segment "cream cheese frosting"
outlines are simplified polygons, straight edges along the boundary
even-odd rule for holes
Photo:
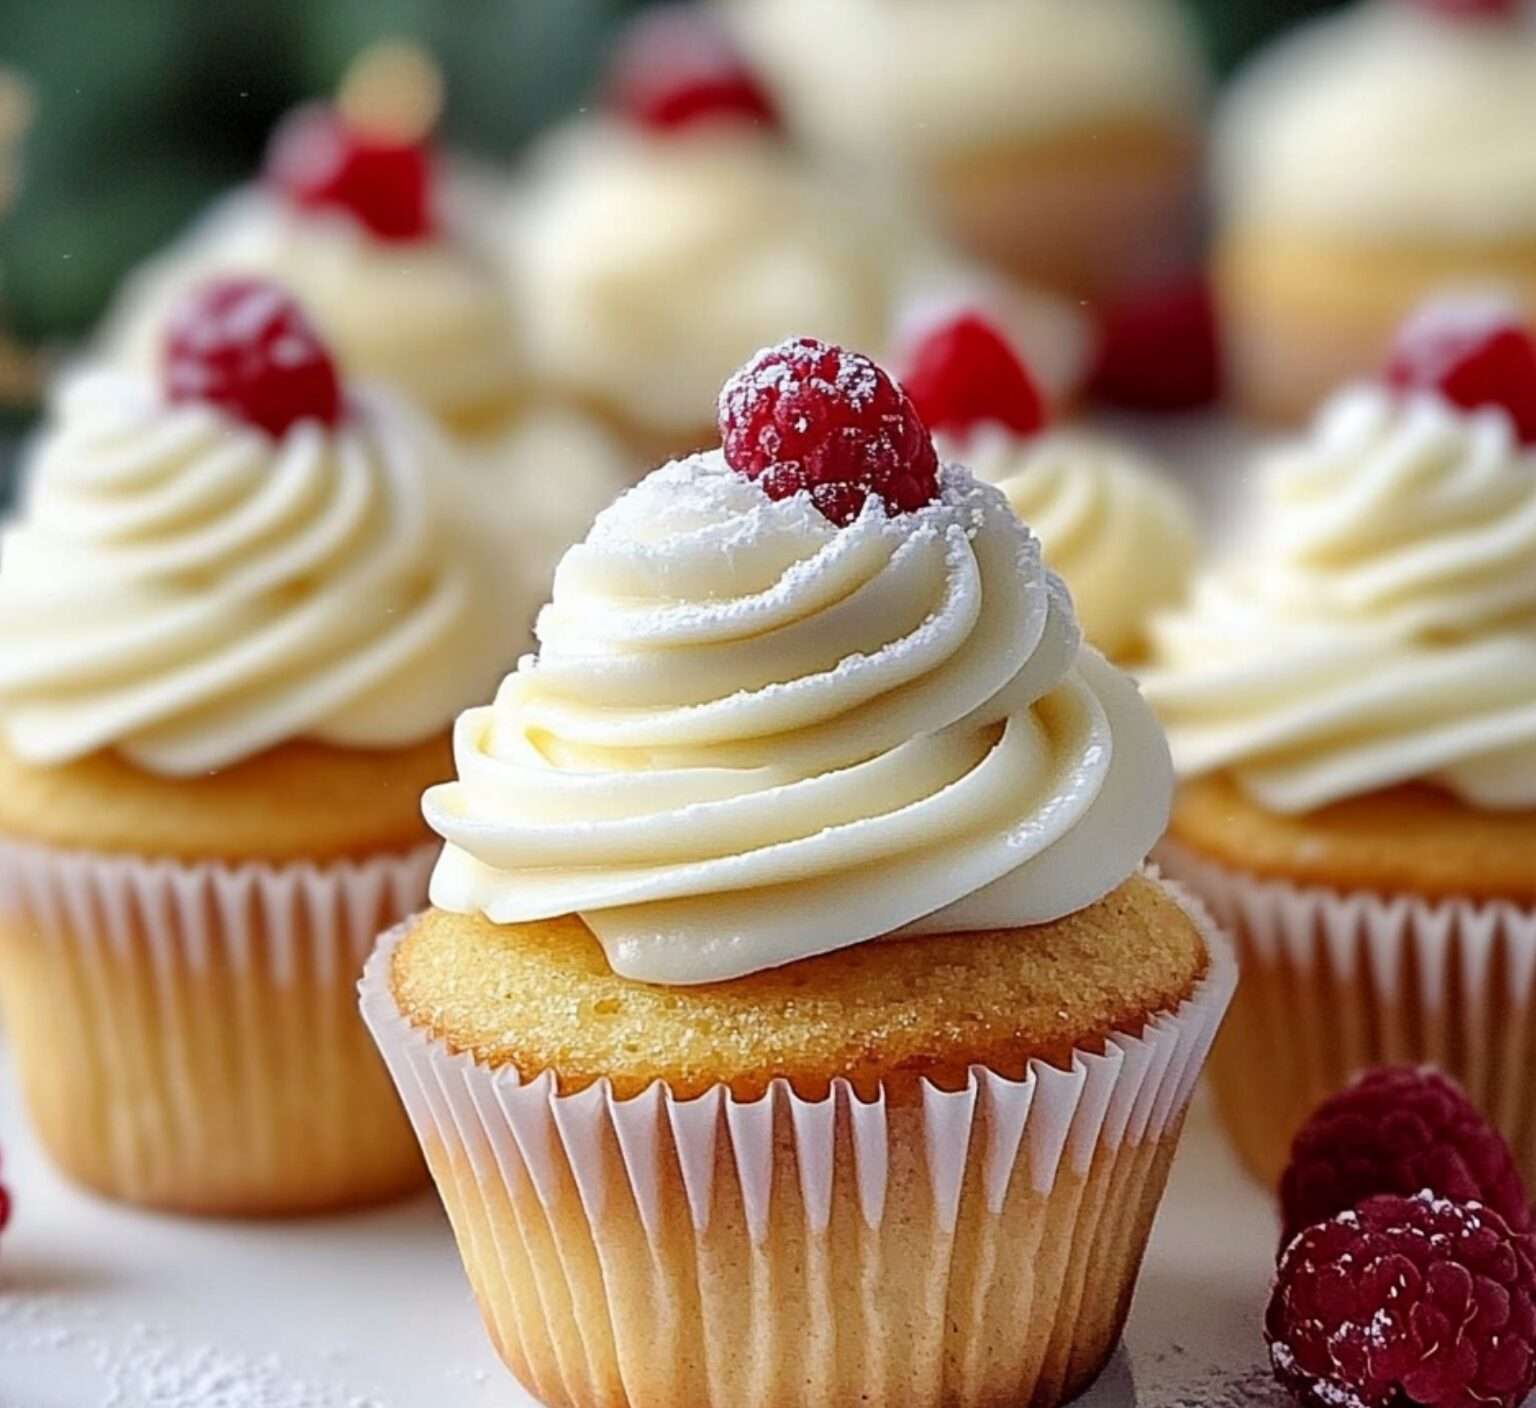
[[[1220,123],[1217,151],[1218,187],[1230,219],[1341,235],[1482,241],[1536,235],[1536,50],[1536,19],[1528,9],[1507,19],[1448,19],[1401,0],[1375,0],[1336,18],[1315,22],[1262,58],[1234,87]]]
[[[251,273],[277,278],[299,298],[316,326],[339,357],[347,376],[392,384],[433,415],[448,422],[487,417],[512,397],[522,379],[518,341],[509,299],[493,263],[466,242],[446,235],[411,241],[380,241],[344,214],[298,210],[262,189],[252,188],[228,197],[177,243],[129,277],[108,319],[105,341],[109,354],[140,370],[157,368],[161,333],[170,312],[194,285],[221,273]]]
[[[1109,119],[1195,120],[1205,84],[1195,39],[1178,5],[1168,0],[838,0],[736,0],[729,12],[747,49],[770,76],[793,122],[820,146],[859,159],[892,156],[918,160],[962,150],[1048,137]]]
[[[1536,807],[1536,452],[1517,443],[1508,414],[1492,408],[1466,413],[1427,393],[1403,397],[1380,386],[1360,386],[1343,392],[1324,408],[1305,443],[1278,451],[1264,475],[1257,542],[1197,583],[1187,609],[1158,618],[1152,628],[1155,668],[1144,676],[1144,689],[1167,726],[1177,769],[1187,776],[1228,769],[1256,801],[1276,812],[1297,813],[1411,780],[1435,782],[1477,808]]]
[[[455,729],[458,780],[428,791],[423,811],[447,844],[431,884],[434,904],[508,923],[580,913],[621,975],[662,984],[724,980],[891,933],[935,933],[1040,924],[1092,903],[1132,874],[1165,826],[1173,782],[1165,740],[1133,684],[1081,644],[1069,597],[1000,493],[955,466],[941,470],[941,497],[915,512],[888,519],[875,497],[846,529],[826,521],[803,494],[774,502],[711,451],[658,469],[601,515],[586,540],[564,556],[537,628],[541,648],[504,681],[492,705],[466,712]]]
[[[0,536],[0,735],[19,758],[34,765],[60,764],[108,747],[153,772],[185,777],[223,768],[292,738],[374,749],[409,745],[446,729],[466,700],[482,697],[517,650],[519,587],[499,525],[505,516],[488,473],[474,470],[427,422],[388,394],[355,390],[348,417],[335,429],[304,420],[279,440],[199,403],[167,405],[150,381],[99,369],[66,382],[31,461],[23,504]]]
[[[964,461],[979,478],[1001,488],[1015,512],[1040,539],[1046,563],[1065,580],[1086,638],[1112,658],[1133,656],[1143,644],[1146,623],[1153,610],[1175,604],[1185,591],[1197,557],[1197,537],[1192,514],[1177,489],[1135,453],[1102,436],[1066,428],[1023,437],[998,424],[982,424],[957,441],[940,439],[941,453]]]
[[[507,217],[509,265],[536,369],[566,391],[605,405],[627,422],[648,431],[692,431],[712,424],[715,394],[724,378],[758,347],[802,331],[852,346],[884,344],[902,250],[890,231],[849,195],[819,180],[778,136],[741,125],[708,124],[696,131],[653,134],[601,118],[576,123],[544,141]]]

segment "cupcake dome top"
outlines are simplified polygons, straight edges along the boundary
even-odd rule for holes
[[[537,629],[541,649],[504,682],[493,705],[465,713],[454,735],[459,779],[427,793],[426,817],[448,843],[432,884],[435,904],[509,923],[580,914],[621,976],[674,984],[724,980],[903,929],[931,933],[1043,923],[1094,902],[1134,872],[1165,824],[1172,782],[1165,743],[1134,686],[1081,644],[1069,597],[1000,493],[955,466],[933,473],[929,502],[891,514],[875,477],[844,527],[823,511],[810,482],[779,492],[778,467],[751,462],[734,449],[740,404],[726,398],[726,448],[665,465],[615,503],[562,562]],[[826,389],[822,430],[837,438],[850,404],[864,405],[863,381]],[[809,419],[813,410],[781,369],[758,379]],[[850,483],[867,459],[868,440],[836,469]],[[798,450],[797,467],[826,463]]]

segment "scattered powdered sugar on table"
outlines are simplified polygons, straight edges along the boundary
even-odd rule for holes
[[[1294,1400],[1275,1380],[1268,1366],[1261,1363],[1247,1369],[1212,1371],[1205,1375],[1191,1374],[1183,1378],[1177,1387],[1145,1388],[1138,1383],[1137,1408],[1294,1408]]]

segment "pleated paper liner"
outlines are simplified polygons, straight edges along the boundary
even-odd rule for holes
[[[1429,1063],[1452,1075],[1509,1140],[1526,1179],[1536,1179],[1536,910],[1503,901],[1444,900],[1300,886],[1232,870],[1166,841],[1157,854],[1166,872],[1200,895],[1234,939],[1244,980],[1210,1064],[1221,1116],[1247,1168],[1270,1188],[1277,1185],[1295,1132],[1320,1101],[1344,1086],[1360,1070],[1379,1063]]]
[[[114,1198],[161,1209],[215,1215],[294,1215],[374,1202],[413,1190],[426,1182],[418,1148],[387,1074],[356,1012],[356,983],[378,931],[422,906],[435,849],[325,864],[192,864],[0,843],[0,999],[32,1122],[53,1158],[69,1177]]]
[[[548,1073],[525,1085],[513,1069],[490,1070],[406,1022],[389,991],[390,958],[404,928],[384,937],[362,981],[362,1008],[401,1092],[454,1226],[470,1278],[498,1352],[526,1388],[554,1408],[811,1408],[870,1403],[916,1408],[999,1408],[1060,1403],[1092,1382],[1117,1343],[1189,1099],[1236,982],[1231,949],[1196,903],[1180,896],[1208,942],[1211,969],[1188,1000],[1135,1035],[1111,1035],[1102,1052],[1078,1051],[1066,1071],[1037,1061],[1020,1082],[976,1066],[965,1089],[948,1093],[925,1083],[918,1103],[863,1102],[840,1080],[823,1101],[804,1101],[781,1079],[758,1101],[740,1102],[723,1087],[679,1101],[658,1083],[636,1098],[616,1100],[606,1082],[560,1097]]]

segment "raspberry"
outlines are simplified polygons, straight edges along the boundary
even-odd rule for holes
[[[932,440],[908,395],[868,357],[810,338],[799,338],[762,350],[730,378],[719,397],[719,424],[725,460],[735,471],[758,482],[773,500],[807,490],[817,508],[832,522],[844,526],[860,513],[869,494],[878,495],[888,513],[908,512],[930,502],[938,495],[937,459]]]
[[[1433,390],[1456,406],[1469,410],[1493,404],[1507,411],[1523,444],[1536,443],[1536,343],[1518,315],[1500,299],[1453,297],[1431,300],[1408,318],[1398,331],[1383,375],[1388,385],[1401,390]]]
[[[1519,9],[1520,0],[1416,0],[1420,6],[1432,13],[1452,19],[1502,19],[1514,15]]]
[[[1266,1315],[1265,1332],[1276,1377],[1304,1403],[1329,1408],[1396,1408],[1405,1401],[1429,1408],[1518,1408],[1536,1382],[1536,1245],[1527,1234],[1512,1232],[1497,1213],[1479,1205],[1438,1198],[1426,1190],[1411,1197],[1384,1194],[1305,1230],[1285,1253]]]
[[[1367,1072],[1358,1082],[1323,1103],[1296,1136],[1280,1190],[1285,1242],[1309,1225],[1341,1212],[1368,1196],[1383,1193],[1407,1195],[1426,1188],[1443,1197],[1488,1205],[1517,1231],[1530,1230],[1531,1218],[1526,1192],[1509,1147],[1453,1081],[1436,1072],[1408,1067],[1384,1067]]]
[[[368,133],[344,122],[336,112],[316,104],[297,109],[279,125],[269,146],[264,177],[288,202],[299,208],[344,211],[380,240],[405,242],[425,238],[433,233],[431,154],[425,145]]]
[[[1130,291],[1107,306],[1100,315],[1100,350],[1091,388],[1102,401],[1132,409],[1165,412],[1199,408],[1214,401],[1220,393],[1221,362],[1216,315],[1209,288],[1198,274]]]
[[[1041,429],[1047,420],[1041,395],[1025,366],[996,327],[974,312],[962,312],[925,330],[911,351],[902,383],[930,431],[963,434],[981,422],[997,422],[1025,436]]]
[[[9,1223],[12,1209],[12,1202],[8,1191],[4,1185],[0,1185],[0,1233],[4,1232]]]
[[[613,108],[644,128],[667,133],[717,119],[779,127],[779,117],[773,101],[718,24],[692,5],[671,5],[652,10],[629,25],[614,56],[608,79],[608,98]]]
[[[342,417],[342,398],[335,364],[291,296],[276,283],[258,278],[233,278],[213,281],[191,292],[169,319],[164,352],[164,373],[167,398],[174,403],[200,401],[215,405],[238,419],[280,438],[295,422],[308,419],[335,426]]]

